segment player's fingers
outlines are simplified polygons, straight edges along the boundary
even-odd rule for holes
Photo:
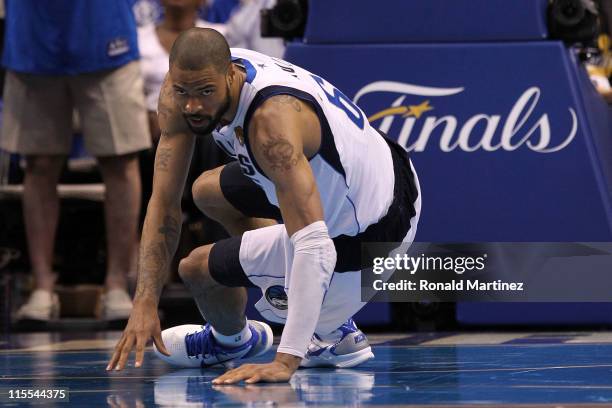
[[[134,344],[134,338],[133,336],[129,336],[126,340],[118,362],[115,368],[118,371],[124,368],[127,362],[129,355]]]
[[[236,375],[237,369],[235,369],[227,372],[213,380],[213,384],[223,384],[225,383],[235,375]]]
[[[251,384],[259,382],[261,379],[261,375],[257,374],[253,374],[250,378],[247,378],[245,382],[248,384]]]
[[[112,370],[115,366],[119,358],[123,345],[125,341],[125,336],[122,336],[122,337],[119,341],[115,347],[115,348],[108,365],[107,364],[106,370]]]
[[[237,368],[233,368],[235,369],[230,369],[228,370],[223,374],[216,378],[211,382],[214,384],[219,384],[221,383],[239,369]]]
[[[137,368],[141,367],[142,363],[143,363],[145,346],[146,342],[146,338],[143,336],[139,336],[136,340],[136,350],[135,367]]]
[[[216,385],[217,385],[221,384],[226,377],[226,374],[224,374],[212,380],[212,383]]]
[[[167,356],[170,356],[171,354],[166,348],[163,342],[161,335],[161,331],[157,331],[159,332],[154,333],[153,338],[154,343],[158,351],[163,354]]]
[[[251,377],[253,374],[252,370],[248,369],[241,369],[236,372],[230,375],[225,379],[223,381],[224,384],[231,384],[242,381],[243,380]]]

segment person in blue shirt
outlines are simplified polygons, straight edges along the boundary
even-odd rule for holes
[[[35,289],[28,300],[17,312],[18,319],[49,320],[59,315],[59,301],[53,290],[56,277],[52,266],[59,202],[56,188],[62,167],[71,149],[73,130],[73,110],[78,113],[87,151],[97,159],[105,186],[105,209],[108,252],[105,296],[102,302],[102,317],[111,320],[128,318],[132,305],[127,290],[127,273],[131,268],[136,248],[141,186],[136,153],[149,147],[150,143],[139,63],[135,21],[132,10],[133,0],[55,0],[51,2],[35,0],[6,0],[6,26],[3,64],[7,70],[0,149],[26,156],[23,203],[24,215],[31,267],[35,280]]]

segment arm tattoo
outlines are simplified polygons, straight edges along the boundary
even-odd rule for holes
[[[179,231],[179,227],[178,222],[174,218],[169,216],[165,216],[163,222],[163,226],[158,229],[158,232],[164,236],[166,248],[170,252],[178,240]]]
[[[158,107],[158,114],[162,120],[167,120],[171,113],[171,110],[166,104],[160,103]]]
[[[173,96],[171,87],[165,84],[164,85],[160,93],[158,100],[158,114],[165,120],[171,115],[172,111],[172,101]]]
[[[136,296],[140,296],[146,293],[160,294],[165,278],[165,273],[159,271],[164,271],[167,265],[168,256],[164,244],[160,242],[151,245],[141,250],[138,279],[137,284]]]
[[[298,163],[298,155],[294,154],[294,148],[292,144],[281,136],[278,136],[271,138],[262,145],[262,151],[266,160],[270,165],[273,171],[289,170]]]
[[[157,242],[141,249],[136,295],[140,296],[146,293],[160,294],[166,278],[166,270],[170,262],[170,258],[176,249],[180,228],[177,220],[170,216],[164,216],[163,225],[158,229],[158,233],[162,234],[164,238],[164,242]]]
[[[269,99],[272,101],[277,104],[283,104],[290,105],[295,111],[300,112],[301,112],[301,105],[299,100],[292,96],[290,95],[285,94]]]
[[[164,171],[168,171],[169,163],[171,156],[172,149],[170,148],[159,148],[156,155],[155,165],[155,169],[157,170]]]

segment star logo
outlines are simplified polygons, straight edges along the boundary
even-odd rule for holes
[[[404,115],[405,117],[412,116],[413,116],[418,119],[424,112],[429,111],[434,109],[429,104],[429,100],[427,100],[422,103],[418,105],[409,105],[408,108],[408,112]]]
[[[418,105],[398,106],[385,109],[369,117],[368,119],[369,123],[387,116],[397,115],[401,115],[404,117],[414,117],[418,119],[426,112],[435,109],[429,104],[429,100],[427,100]]]

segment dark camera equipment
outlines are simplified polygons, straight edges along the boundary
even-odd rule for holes
[[[261,9],[261,31],[262,37],[281,37],[288,40],[296,38],[303,37],[306,24],[308,8],[307,0],[278,0],[276,5],[270,9]]]
[[[548,25],[550,37],[554,39],[558,39],[570,44],[581,43],[586,44],[594,42],[600,31],[599,20],[599,12],[593,0],[551,0],[549,4],[548,13]]]

